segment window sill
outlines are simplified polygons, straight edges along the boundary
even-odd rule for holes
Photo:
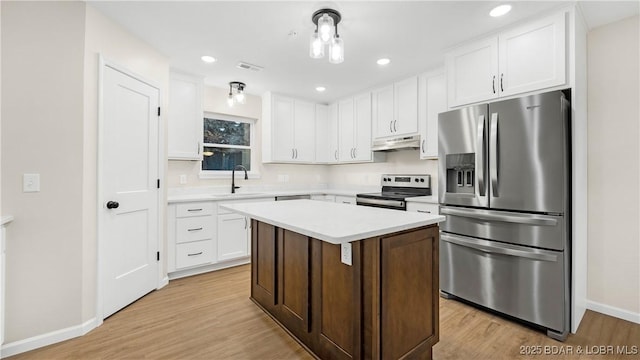
[[[231,179],[232,171],[201,171],[199,174],[199,179]],[[247,174],[249,179],[261,179],[261,174],[257,172],[248,171]],[[240,179],[244,172],[240,170],[241,171],[236,171],[236,179]]]

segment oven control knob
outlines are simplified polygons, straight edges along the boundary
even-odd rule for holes
[[[419,182],[419,179],[417,178],[415,178],[415,182]]]
[[[420,182],[424,182],[425,181],[423,177],[422,179],[421,177]]]

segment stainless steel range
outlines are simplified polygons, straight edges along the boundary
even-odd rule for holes
[[[356,194],[357,205],[377,207],[401,210],[406,211],[406,203],[405,199],[409,197],[426,196],[431,195],[431,179],[430,175],[409,175],[385,174],[381,176],[381,182],[382,188],[381,192],[375,193],[370,193]]]

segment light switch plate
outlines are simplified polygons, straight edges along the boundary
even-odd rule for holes
[[[40,190],[40,174],[23,174],[23,192],[39,192]]]
[[[343,243],[345,244],[341,244],[341,262],[347,265],[352,266],[352,244],[350,243]]]

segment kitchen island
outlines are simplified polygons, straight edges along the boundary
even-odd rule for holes
[[[252,266],[251,299],[314,355],[322,359],[368,359],[431,358],[431,348],[438,340],[438,222],[444,221],[444,216],[306,200],[293,200],[280,202],[229,204],[221,206],[252,218],[251,262]]]

